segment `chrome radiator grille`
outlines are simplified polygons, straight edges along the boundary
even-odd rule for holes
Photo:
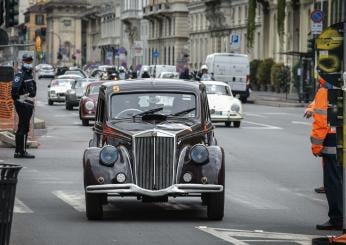
[[[149,137],[135,137],[135,149],[136,167],[137,185],[144,189],[155,190],[163,189],[168,187],[172,185],[173,175],[174,151],[174,137],[165,137],[151,136]]]

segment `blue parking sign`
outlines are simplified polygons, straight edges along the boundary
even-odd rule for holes
[[[160,52],[158,51],[153,51],[153,56],[154,58],[158,58],[160,56]]]

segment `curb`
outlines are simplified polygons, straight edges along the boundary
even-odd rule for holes
[[[306,106],[305,104],[301,103],[286,102],[280,101],[275,101],[259,100],[255,100],[254,99],[253,104],[269,106],[276,107],[289,107],[302,108]]]

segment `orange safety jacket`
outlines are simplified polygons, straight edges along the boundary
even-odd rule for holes
[[[315,101],[312,101],[307,107],[305,111],[306,113],[308,111],[313,112],[315,104]]]
[[[315,96],[313,108],[313,121],[312,128],[310,136],[312,147],[312,153],[315,155],[319,155],[323,153],[328,154],[336,154],[336,146],[332,143],[328,142],[326,143],[325,141],[329,133],[330,134],[335,133],[335,131],[332,131],[329,125],[327,120],[328,102],[328,89],[322,86],[318,90]]]

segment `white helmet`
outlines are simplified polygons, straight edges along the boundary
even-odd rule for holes
[[[120,66],[119,69],[119,71],[125,71],[125,68],[122,66]]]
[[[150,69],[146,66],[144,67],[143,68],[143,72],[148,72],[149,70]]]
[[[206,66],[205,64],[201,66],[200,70],[208,70],[207,64]]]

